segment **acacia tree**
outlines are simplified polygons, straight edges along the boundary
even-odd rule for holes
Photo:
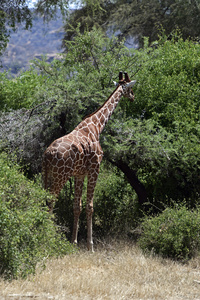
[[[126,0],[122,1],[118,1],[119,3],[118,9],[113,12],[113,16],[114,24],[116,29],[120,29],[122,35],[127,36],[131,35],[136,37],[142,45],[142,37],[147,36],[150,43],[158,38],[159,30],[159,26],[165,29],[166,33],[169,34],[177,27],[181,29],[182,35],[184,39],[191,37],[200,37],[200,1],[198,0],[193,1],[187,0],[168,0],[164,1],[154,0],[150,1],[146,0],[137,0],[129,1]]]
[[[189,205],[194,205],[195,201],[199,201],[200,183],[199,171],[200,169],[199,149],[200,129],[199,109],[200,99],[200,44],[187,40],[185,42],[179,34],[175,33],[171,35],[171,40],[168,40],[166,36],[161,36],[156,49],[146,47],[142,50],[136,52],[134,59],[140,67],[136,76],[137,81],[135,94],[136,94],[134,107],[129,105],[125,106],[126,116],[129,116],[129,120],[125,122],[120,121],[109,124],[111,126],[106,136],[105,143],[107,143],[107,149],[105,146],[105,156],[122,169],[126,168],[131,176],[133,170],[145,187],[148,197],[152,201],[156,201],[157,206],[162,206],[161,202],[166,203],[167,199],[172,199],[176,201],[186,199]]]
[[[66,21],[65,29],[66,33],[64,40],[68,40],[73,38],[77,24],[80,23],[80,27],[82,31],[90,29],[94,26],[99,26],[104,29],[104,32],[112,31],[116,33],[121,37],[133,37],[138,40],[140,46],[143,46],[143,37],[146,36],[149,38],[149,43],[151,43],[157,39],[160,31],[160,27],[164,28],[167,34],[178,27],[180,28],[184,39],[191,37],[200,37],[200,0],[191,1],[189,0],[167,0],[163,1],[155,0],[131,0],[117,0],[113,1],[105,0],[98,0],[94,1],[88,0],[83,0],[80,8],[72,13]]]
[[[13,0],[2,0],[0,3],[0,56],[5,49],[6,48],[9,37],[9,28],[15,29],[16,25],[16,24],[24,22],[26,30],[27,29],[31,27],[31,12],[27,4],[28,1],[20,0],[19,1]]]
[[[64,27],[65,31],[65,35],[63,41],[63,48],[67,48],[65,42],[69,40],[71,40],[76,36],[77,30],[76,32],[77,24],[79,24],[79,28],[81,33],[84,33],[85,31],[92,30],[93,27],[100,28],[101,28],[105,33],[108,28],[109,22],[109,20],[113,11],[116,7],[116,1],[104,0],[97,0],[93,1],[89,0],[84,0],[80,1],[81,2],[81,6],[80,8],[75,10],[70,14],[66,20]]]

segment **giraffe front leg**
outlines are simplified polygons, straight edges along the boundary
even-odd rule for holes
[[[91,202],[89,205],[88,203],[86,207],[87,221],[87,247],[89,251],[94,252],[93,248],[93,244],[92,227],[92,220],[93,210],[94,212],[93,208],[93,204]]]
[[[88,179],[87,194],[86,214],[87,216],[87,246],[88,250],[94,252],[93,248],[93,244],[92,227],[92,217],[94,209],[93,208],[93,199],[94,191],[96,184],[98,176],[99,171],[97,171],[90,174],[88,175]]]
[[[72,239],[72,243],[77,244],[78,228],[79,218],[82,208],[82,203],[81,199],[82,195],[82,191],[84,179],[84,177],[77,177],[76,175],[75,180],[75,194],[73,210],[74,214],[74,221],[73,228]]]

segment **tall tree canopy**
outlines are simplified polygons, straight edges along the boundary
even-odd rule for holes
[[[121,31],[124,36],[132,35],[137,37],[140,43],[142,42],[141,38],[148,35],[150,43],[157,39],[159,31],[159,25],[161,25],[165,30],[167,34],[168,34],[178,26],[181,30],[183,38],[192,37],[196,37],[200,36],[200,0],[164,0],[166,1],[154,0],[149,1],[147,0],[136,0],[130,1],[124,0],[120,0],[118,9],[114,11],[113,15],[113,19],[115,22],[115,27]]]
[[[0,54],[5,48],[6,47],[9,35],[9,27],[13,28],[14,29],[17,23],[25,22],[25,28],[29,28],[31,25],[31,13],[28,7],[27,2],[28,1],[20,0],[19,1],[13,0],[2,0],[0,3]]]
[[[65,28],[67,32],[65,38],[65,40],[72,38],[75,32],[72,28],[77,26],[77,23],[80,23],[80,27],[82,31],[90,29],[93,26],[101,26],[105,31],[109,30],[113,30],[123,37],[133,37],[137,39],[140,45],[143,45],[143,37],[147,35],[150,43],[158,38],[160,27],[164,28],[167,34],[178,27],[180,28],[183,38],[192,37],[200,37],[200,0],[167,0],[163,1],[157,0],[117,0],[113,1],[105,0],[99,0],[93,1],[87,0],[83,0],[81,8],[73,12],[70,16],[69,20],[67,20]]]

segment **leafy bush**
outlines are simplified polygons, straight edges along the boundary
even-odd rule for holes
[[[184,205],[178,208],[167,208],[159,215],[155,217],[146,217],[142,224],[142,234],[139,240],[139,244],[141,248],[145,251],[149,251],[163,256],[182,260],[186,260],[194,256],[200,249],[200,210],[189,210]]]
[[[107,235],[111,232],[116,234],[121,233],[125,234],[129,233],[131,229],[135,227],[138,221],[138,207],[136,199],[136,193],[134,193],[131,187],[128,183],[123,173],[119,171],[116,167],[111,166],[107,163],[104,162],[101,167],[101,168],[95,191],[94,198],[94,230],[95,230],[104,235],[108,234]]]
[[[16,110],[22,108],[31,108],[39,103],[41,100],[36,97],[37,93],[41,88],[41,86],[46,84],[46,79],[39,75],[36,70],[31,69],[23,72],[18,77],[14,78],[10,77],[9,72],[0,73],[0,96],[1,100],[0,105],[0,110],[6,111],[12,109]]]
[[[0,266],[1,264],[0,273],[9,278],[15,278],[20,276],[24,277],[35,271],[36,264],[51,256],[59,256],[71,252],[73,248],[70,244],[63,239],[62,235],[58,232],[56,227],[47,210],[45,203],[50,196],[42,189],[37,185],[27,180],[24,175],[20,173],[17,167],[7,162],[6,156],[1,154],[0,159]]]

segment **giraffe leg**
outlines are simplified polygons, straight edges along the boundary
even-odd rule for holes
[[[74,215],[73,233],[72,236],[72,243],[77,244],[78,228],[79,218],[81,211],[82,207],[82,203],[81,199],[82,195],[82,190],[84,181],[84,177],[81,177],[75,176],[75,196],[73,209]]]
[[[58,198],[60,192],[64,185],[66,181],[65,180],[61,181],[57,180],[57,178],[55,178],[51,184],[50,189],[49,189],[51,194],[53,195],[53,200],[52,200],[49,202],[47,202],[47,205],[49,209],[49,213],[52,214],[53,214],[54,203],[55,203],[57,198]]]
[[[93,199],[94,191],[96,184],[98,176],[99,170],[88,175],[88,179],[87,194],[86,214],[87,216],[87,249],[93,252],[93,246],[92,227],[92,223],[93,207]]]

